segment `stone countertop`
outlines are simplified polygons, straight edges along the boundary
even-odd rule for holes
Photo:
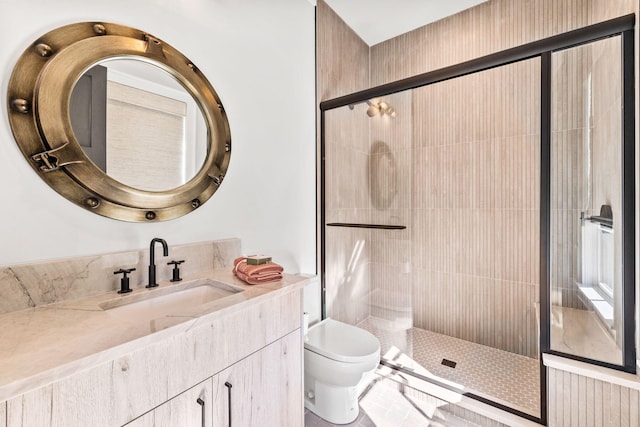
[[[119,357],[195,327],[204,322],[209,322],[234,311],[246,308],[248,304],[257,304],[271,297],[299,289],[308,283],[308,278],[286,274],[281,281],[257,285],[248,285],[238,279],[227,269],[217,269],[196,277],[185,277],[181,283],[159,282],[159,287],[150,290],[143,287],[134,289],[131,293],[122,295],[112,292],[71,301],[62,302],[0,315],[0,402],[51,383],[65,377]],[[135,300],[152,292],[162,293],[173,287],[188,287],[190,282],[207,279],[230,285],[241,291],[204,304],[177,311],[172,310],[171,314],[151,318],[117,315],[101,308],[113,304],[117,299],[126,298]]]

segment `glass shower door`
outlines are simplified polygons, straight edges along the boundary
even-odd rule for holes
[[[540,59],[535,58],[464,76],[325,112],[325,279],[327,316],[370,330],[382,342],[382,362],[403,372],[441,384],[461,394],[471,393],[536,417],[540,416],[539,324],[540,176]]]

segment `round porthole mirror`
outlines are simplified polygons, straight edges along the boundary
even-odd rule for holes
[[[56,29],[40,37],[20,57],[11,76],[8,89],[9,119],[14,136],[22,152],[35,171],[56,191],[74,203],[97,214],[125,221],[152,222],[176,218],[197,209],[213,195],[224,179],[230,159],[231,143],[228,121],[223,107],[211,84],[193,63],[164,41],[137,29],[110,23],[78,23]]]

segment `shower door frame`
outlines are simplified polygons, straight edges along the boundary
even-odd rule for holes
[[[535,417],[504,405],[469,393],[464,395],[511,413],[545,425],[547,424],[547,391],[546,368],[543,362],[543,353],[552,354],[629,373],[636,374],[635,325],[635,130],[634,39],[635,15],[630,14],[457,64],[321,102],[320,107],[320,214],[319,218],[321,293],[321,318],[326,319],[325,240],[326,213],[325,208],[325,115],[326,111],[367,101],[371,99],[405,91],[529,59],[540,58],[541,77],[540,170],[540,334],[539,350],[540,372],[540,418]],[[622,134],[622,227],[624,231],[622,241],[623,319],[623,363],[618,365],[552,350],[550,344],[551,307],[550,288],[550,251],[551,141],[551,53],[614,36],[620,36],[622,45],[622,93],[623,105]],[[331,224],[337,226],[347,226],[365,228],[381,228],[375,224]],[[419,376],[408,371],[410,375]]]

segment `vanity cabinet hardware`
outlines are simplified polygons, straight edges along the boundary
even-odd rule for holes
[[[129,284],[129,278],[127,275],[131,272],[136,270],[136,268],[131,268],[129,269],[120,269],[114,272],[114,275],[119,274],[123,274],[123,277],[121,278],[120,289],[117,293],[123,294],[128,293],[132,291]]]
[[[195,401],[201,406],[201,413],[202,427],[205,427],[205,404],[204,400],[200,397]]]
[[[181,281],[179,265],[185,262],[183,261],[185,260],[178,260],[180,261],[173,260],[170,262],[166,264],[169,265],[173,265],[172,276],[171,282],[176,282]]]
[[[224,384],[228,391],[228,418],[229,422],[227,426],[232,427],[232,401],[231,394],[232,384],[228,381],[224,383]]]

